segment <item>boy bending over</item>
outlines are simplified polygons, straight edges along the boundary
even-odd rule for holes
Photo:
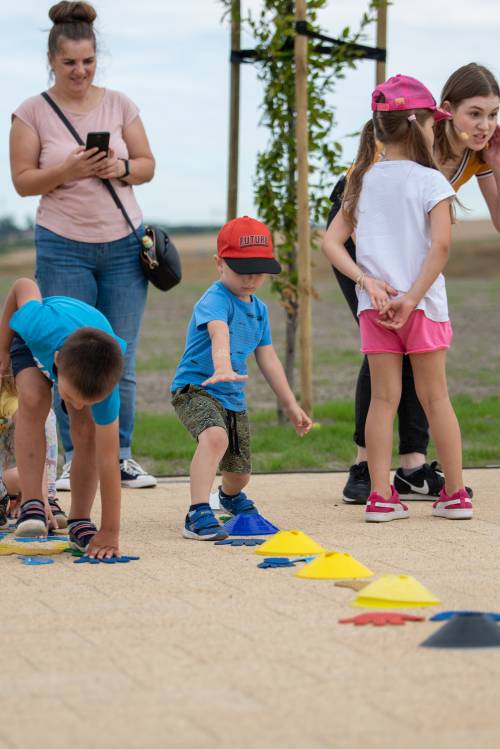
[[[19,400],[15,433],[15,451],[21,488],[22,502],[16,528],[16,536],[46,536],[51,510],[43,499],[42,486],[46,453],[45,424],[52,400],[51,387],[56,382],[69,416],[71,432],[75,450],[71,471],[71,506],[68,522],[70,543],[94,557],[109,558],[119,554],[119,530],[121,493],[119,464],[116,458],[119,450],[119,433],[118,429],[119,399],[118,384],[122,373],[125,342],[115,335],[107,319],[93,307],[74,299],[58,296],[42,299],[37,286],[32,280],[23,278],[14,283],[7,297],[0,324],[0,377],[8,374],[11,362]],[[100,531],[90,520],[90,512],[100,480],[102,510]]]
[[[232,220],[223,226],[218,236],[216,264],[220,279],[207,290],[195,306],[187,332],[186,347],[171,386],[173,406],[180,419],[198,443],[191,465],[190,474],[191,505],[186,516],[183,534],[185,538],[212,541],[228,537],[209,507],[209,495],[218,467],[223,475],[219,494],[221,506],[232,515],[257,511],[255,505],[242,491],[249,481],[251,469],[249,424],[244,392],[245,383],[248,378],[246,360],[253,352],[261,371],[282,405],[300,437],[310,430],[312,422],[298,404],[288,384],[285,373],[272,344],[266,305],[255,294],[270,274],[278,274],[282,269],[273,256],[272,238],[267,227],[257,220],[245,216]]]

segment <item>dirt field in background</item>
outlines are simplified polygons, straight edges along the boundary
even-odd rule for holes
[[[449,355],[449,380],[452,393],[465,393],[480,397],[498,393],[498,371],[500,364],[500,352],[497,344],[500,319],[500,238],[492,229],[490,222],[462,222],[454,227],[455,242],[446,275],[455,340]],[[171,414],[168,386],[183,349],[186,328],[195,301],[216,276],[212,257],[216,244],[216,234],[174,236],[183,259],[184,281],[179,287],[164,295],[151,287],[138,350],[138,380],[137,405],[139,410]],[[360,362],[358,331],[353,318],[321,253],[313,254],[313,278],[318,297],[313,304],[314,354],[314,397],[316,402],[352,398]],[[34,254],[30,249],[0,257],[0,281],[3,291],[17,275],[33,275]],[[275,408],[274,396],[255,367],[251,367],[247,391],[253,408]],[[284,314],[278,300],[264,286],[263,295],[269,309],[274,341],[279,353],[283,354],[284,332]]]

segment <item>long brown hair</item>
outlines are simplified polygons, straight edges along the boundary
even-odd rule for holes
[[[487,97],[493,95],[500,97],[500,88],[494,75],[485,67],[476,63],[469,63],[453,72],[444,85],[441,95],[441,106],[446,101],[456,108],[464,99],[476,97]],[[453,151],[452,142],[453,129],[452,121],[443,120],[435,124],[435,140],[434,149],[440,163],[444,163],[449,160],[458,158],[458,154]]]
[[[48,40],[48,51],[49,57],[53,57],[59,50],[60,42],[62,38],[74,41],[89,40],[92,44],[95,52],[96,48],[96,37],[93,27],[93,23],[98,15],[92,5],[84,2],[72,2],[62,1],[51,7],[49,11],[49,17],[53,23],[52,29],[50,30]]]
[[[366,123],[362,131],[360,143],[354,167],[349,177],[342,205],[343,214],[352,226],[356,225],[356,210],[362,186],[363,178],[365,174],[375,161],[377,150],[377,141],[384,145],[389,144],[400,144],[404,149],[409,159],[423,166],[437,169],[433,156],[421,127],[433,113],[428,109],[413,109],[409,110],[383,112],[379,111],[374,112],[372,119]],[[381,94],[379,101],[384,102],[385,98]]]

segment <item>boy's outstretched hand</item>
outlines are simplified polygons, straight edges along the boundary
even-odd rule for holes
[[[298,404],[287,409],[286,410],[287,415],[294,426],[297,434],[302,437],[309,432],[312,427],[312,421],[309,417]]]
[[[248,379],[248,375],[241,375],[233,371],[232,368],[217,368],[212,376],[201,383],[203,387],[204,386],[210,384],[214,384],[220,382],[224,382],[245,381]]]

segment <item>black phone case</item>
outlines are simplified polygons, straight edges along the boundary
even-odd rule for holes
[[[101,132],[92,132],[87,134],[86,146],[86,150],[97,147],[99,148],[99,151],[103,151],[107,153],[109,149],[109,145],[110,133],[106,131]]]

